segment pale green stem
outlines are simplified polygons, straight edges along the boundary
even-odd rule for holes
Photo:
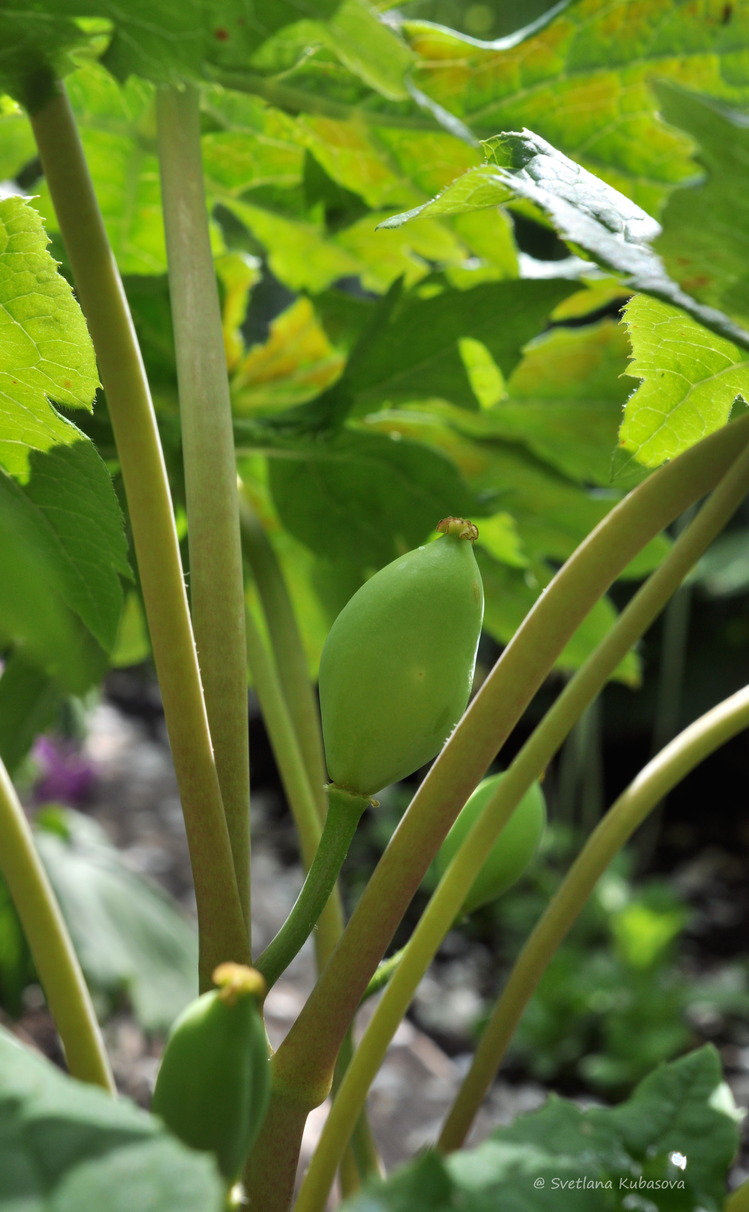
[[[371,803],[367,797],[355,795],[332,784],[328,789],[328,810],[317,850],[300,893],[288,917],[276,936],[254,963],[264,979],[270,989],[297,954],[310,935],[329,900],[362,814]]]
[[[164,88],[157,92],[158,143],[172,315],[174,327],[185,476],[190,562],[190,600],[195,636],[216,763],[241,901],[249,930],[250,831],[249,755],[244,592],[231,406],[218,289],[215,276],[201,158],[199,98],[197,87]]]
[[[248,963],[249,952],[212,748],[185,589],[167,477],[149,388],[122,284],[109,244],[71,109],[63,85],[54,82],[30,116],[52,200],[73,272],[76,288],[94,344],[114,434],[126,494],[149,630],[185,821],[197,901],[201,986],[210,987],[212,970],[226,958]]]
[[[313,864],[320,840],[322,828],[316,809],[315,799],[285,698],[283,694],[275,663],[265,647],[251,613],[247,611],[246,634],[248,661],[261,710],[298,836],[304,869],[307,873]],[[317,922],[313,937],[318,972],[323,969],[340,937],[343,929],[343,912],[338,890],[334,889]]]
[[[36,969],[65,1052],[68,1067],[72,1076],[115,1093],[115,1085],[92,1003],[80,966],[54,894],[35,847],[31,830],[4,764],[0,761],[0,872],[7,885],[31,951]]]
[[[246,619],[248,660],[268,734],[300,840],[305,870],[309,871],[314,861],[327,811],[327,798],[322,784],[319,791],[325,809],[319,814],[313,811],[316,805],[310,771],[321,766],[322,744],[318,713],[307,674],[299,633],[282,574],[266,536],[259,534],[259,523],[249,509],[241,513],[243,545],[256,577],[274,649],[275,662],[268,654],[250,611]],[[331,955],[343,930],[343,913],[339,891],[335,887],[317,921],[313,935],[317,972],[321,972]],[[342,1187],[350,1194],[355,1188],[352,1175],[379,1170],[379,1158],[366,1116],[361,1116],[352,1141],[355,1158],[347,1153],[341,1175]],[[292,720],[292,702],[308,697],[311,703],[297,712],[296,729]],[[286,695],[282,690],[281,667],[287,668]],[[307,762],[302,759],[302,747],[307,736]]]
[[[324,821],[327,804],[324,788],[326,776],[319,711],[308,672],[304,648],[286,583],[275,552],[258,518],[248,502],[240,495],[240,517],[242,544],[259,594],[285,701],[294,726],[320,823]]]
[[[423,976],[461,908],[466,888],[470,888],[487,854],[532,782],[538,777],[579,718],[633,644],[650,625],[690,569],[722,528],[743,498],[749,478],[749,448],[744,450],[694,521],[674,545],[665,561],[633,598],[606,637],[566,687],[508,769],[503,780],[440,881],[367,1028],[335,1100],[303,1184],[295,1212],[318,1212],[323,1207],[343,1148],[393,1036]]]
[[[647,764],[594,830],[526,943],[513,968],[479,1044],[471,1067],[465,1078],[440,1135],[439,1148],[446,1152],[461,1146],[500,1065],[508,1045],[523,1012],[554,954],[578,917],[601,875],[653,808],[699,763],[749,724],[749,686],[709,711],[687,728]]]

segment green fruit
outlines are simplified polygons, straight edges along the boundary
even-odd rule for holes
[[[192,1148],[213,1152],[221,1172],[228,1182],[236,1180],[262,1124],[269,1096],[270,1074],[268,1047],[260,1005],[266,987],[262,977],[255,970],[238,964],[221,964],[212,977],[220,987],[207,992],[188,1005],[171,1027],[154,1090],[152,1109],[181,1141]]]
[[[435,541],[399,557],[364,584],[344,608],[331,629],[321,657],[319,685],[327,768],[334,783],[365,797],[409,775],[435,757],[465,710],[470,693],[483,614],[483,590],[472,544],[478,532],[473,524],[451,517],[438,524],[444,534]]]
[[[536,782],[528,790],[517,806],[512,816],[490,850],[463,903],[462,911],[468,913],[493,900],[514,884],[526,870],[537,852],[544,830],[546,819],[545,798],[540,784]],[[500,773],[485,779],[475,790],[464,806],[445,839],[435,859],[437,873],[442,876],[504,776]]]

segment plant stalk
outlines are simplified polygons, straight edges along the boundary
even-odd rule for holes
[[[444,1152],[461,1146],[495,1075],[524,1010],[555,953],[573,925],[607,866],[666,794],[711,753],[749,725],[749,687],[744,688],[688,726],[641,771],[594,830],[524,946],[484,1032],[471,1065],[443,1127],[437,1146]]]
[[[36,969],[64,1049],[70,1075],[82,1081],[97,1085],[115,1095],[116,1089],[89,992],[56,898],[34,844],[33,835],[4,764],[0,760],[0,872],[7,885],[31,951]]]
[[[270,944],[254,963],[265,979],[268,989],[272,986],[297,954],[313,930],[332,892],[362,814],[371,802],[368,798],[352,794],[331,784],[328,788],[328,810],[318,848],[300,893],[286,921]]]
[[[250,879],[249,758],[244,591],[231,408],[218,289],[214,269],[201,158],[199,96],[196,86],[161,88],[157,93],[158,143],[172,313],[176,352],[187,505],[191,610],[210,729],[242,907],[249,928]]]
[[[294,727],[320,823],[324,821],[327,805],[325,792],[326,774],[319,712],[308,672],[304,648],[286,583],[275,552],[256,514],[244,496],[240,492],[240,524],[243,550],[250,566],[261,601],[283,694]]]
[[[247,611],[246,632],[248,661],[261,710],[288,803],[291,809],[299,841],[304,870],[308,874],[318,852],[322,829],[311,784],[291,718],[288,704],[283,694],[276,665],[264,644],[251,613]],[[343,931],[343,912],[338,890],[334,888],[318,917],[313,937],[317,970],[322,971]]]
[[[43,90],[39,107],[30,106],[30,117],[79,297],[95,348],[124,482],[149,630],[185,821],[197,901],[201,988],[211,988],[211,972],[224,959],[249,962],[249,947],[236,882],[190,620],[167,477],[150,393],[122,283],[110,248],[67,96],[61,82],[50,82]]]

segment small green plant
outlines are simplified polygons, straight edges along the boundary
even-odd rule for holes
[[[721,0],[609,0],[563,0],[513,36],[489,42],[370,0],[209,0],[205,3],[33,0],[0,13],[0,168],[14,184],[0,208],[0,866],[65,1050],[71,1082],[1,1037],[0,1132],[26,1167],[0,1166],[0,1198],[16,1199],[20,1171],[30,1206],[117,1207],[136,1175],[144,1208],[206,1211],[241,1197],[263,1212],[322,1212],[338,1174],[342,1196],[374,1207],[451,1206],[473,1198],[526,1208],[622,1208],[641,1196],[657,1207],[721,1210],[738,1129],[714,1053],[702,1050],[648,1076],[630,1104],[585,1114],[558,1099],[472,1156],[460,1150],[534,991],[610,863],[671,787],[749,722],[749,693],[739,687],[667,743],[594,826],[528,936],[496,1002],[432,1153],[386,1185],[356,1194],[380,1169],[365,1110],[367,1093],[418,985],[498,845],[504,856],[545,768],[610,678],[638,685],[637,643],[743,501],[749,472],[749,300],[745,270],[749,13]],[[97,686],[109,665],[132,653],[151,658],[158,678],[190,851],[197,909],[199,1002],[188,1009],[168,1045],[155,1101],[173,1128],[85,1086],[115,1087],[83,972],[10,777],[63,701]],[[253,948],[247,700],[249,675],[268,727],[308,877],[288,920],[262,955]],[[255,998],[227,1007],[211,976],[226,963],[256,970],[270,988],[311,934],[319,977],[298,1019],[268,1062]],[[381,963],[426,872],[531,700],[554,668],[568,675],[558,696],[482,801],[397,958]],[[335,883],[353,833],[373,793],[433,759],[347,921]],[[294,1194],[305,1120],[333,1092],[331,1107],[306,1175]],[[467,703],[482,623],[503,652]],[[194,1038],[229,1016],[241,1039],[212,1038],[213,1061]],[[352,1031],[359,1007],[376,985],[382,995],[356,1047]],[[606,594],[619,577],[642,581],[619,614]],[[49,1106],[71,1129],[38,1147]],[[289,305],[262,311],[280,282]],[[663,533],[701,502],[673,542]],[[325,748],[313,684],[319,668]],[[229,1191],[248,1146],[240,1191]],[[428,541],[439,518],[449,519],[444,536]]]

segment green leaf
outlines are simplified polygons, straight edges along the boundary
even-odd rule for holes
[[[135,1197],[139,1212],[220,1212],[225,1207],[223,1185],[212,1158],[188,1149],[167,1133],[158,1120],[123,1099],[114,1099],[103,1091],[70,1079],[45,1060],[26,1049],[4,1030],[0,1030],[0,1202],[6,1208],[26,1212],[71,1212],[98,1208],[113,1212],[132,1212]]]
[[[356,395],[358,411],[383,404],[435,397],[472,409],[478,406],[458,344],[459,339],[466,336],[482,342],[504,374],[509,374],[519,360],[523,345],[535,336],[554,307],[575,288],[573,282],[548,280],[536,281],[526,280],[486,283],[466,291],[447,290],[431,298],[405,297],[393,310],[386,325],[376,330],[371,341],[357,351],[356,363],[347,376],[347,382]]]
[[[535,561],[530,568],[523,569],[513,568],[489,558],[481,548],[476,550],[485,592],[485,606],[484,629],[503,646],[509,643],[529,611],[552,579],[554,569],[542,562]],[[611,602],[605,597],[598,601],[568,642],[555,663],[555,668],[568,672],[574,672],[584,663],[607,634],[616,620],[617,614]],[[629,653],[611,677],[635,688],[640,682],[640,661],[635,653]],[[484,531],[484,522],[479,518],[480,542]]]
[[[92,988],[114,1000],[126,994],[140,1023],[149,1031],[166,1031],[180,1011],[197,993],[197,932],[178,911],[176,905],[157,888],[130,871],[96,823],[72,810],[55,809],[53,815],[37,814],[36,843],[58,899],[86,977]]]
[[[451,459],[479,499],[472,515],[481,527],[480,516],[500,510],[514,519],[525,556],[540,561],[564,561],[621,497],[619,490],[612,489],[606,494],[580,486],[524,448],[521,442],[500,442],[493,430],[493,408],[474,414],[433,400],[418,407],[370,414],[366,421],[367,430],[422,443],[426,447],[441,451]],[[621,575],[640,578],[658,565],[668,548],[664,539],[658,538],[647,545]]]
[[[86,42],[75,19],[94,18],[110,35],[102,61],[122,81],[134,74],[158,84],[176,84],[188,79],[198,83],[205,79],[211,67],[232,70],[245,70],[259,44],[283,27],[302,18],[324,20],[334,15],[342,0],[132,0],[125,6],[115,0],[56,0],[52,14],[48,0],[30,0],[23,8],[3,14],[1,28],[3,52],[0,62],[0,79],[5,79],[7,91],[25,101],[23,92],[40,68],[51,68],[54,74],[63,74],[71,65],[71,52]]]
[[[392,29],[379,20],[375,11],[366,0],[343,0],[324,28],[328,45],[344,64],[370,86],[389,99],[402,100],[409,96],[403,79],[412,64],[413,57],[408,48]]]
[[[5,92],[31,109],[48,99],[51,78],[64,76],[72,70],[81,56],[93,52],[93,45],[97,40],[93,30],[84,28],[74,18],[82,15],[80,10],[86,5],[76,5],[73,13],[63,14],[64,4],[58,2],[56,14],[40,3],[12,7],[8,1],[0,14],[0,94]]]
[[[428,1191],[429,1212],[446,1212],[459,1207],[479,1212],[610,1212],[624,1207],[661,1209],[673,1212],[722,1212],[727,1171],[738,1143],[738,1113],[722,1080],[717,1052],[708,1046],[656,1071],[639,1086],[630,1100],[619,1108],[591,1108],[585,1111],[553,1095],[540,1111],[520,1117],[473,1150],[459,1151],[444,1159],[428,1153],[387,1180],[374,1183],[343,1205],[345,1212],[397,1212],[420,1205],[418,1191]]]
[[[492,161],[465,174],[432,202],[386,221],[381,227],[398,226],[412,219],[460,213],[505,203],[514,197],[529,202],[551,221],[561,237],[576,249],[581,249],[600,265],[617,272],[632,288],[676,304],[714,331],[749,348],[749,334],[720,312],[700,304],[670,279],[652,245],[660,231],[659,224],[637,205],[530,131],[499,135],[487,142],[487,154]]]
[[[36,156],[36,146],[29,121],[19,107],[8,98],[0,98],[0,181],[15,179],[19,172]]]
[[[50,407],[50,398],[62,405],[91,409],[98,382],[93,349],[84,320],[70,288],[46,249],[47,239],[39,216],[22,197],[10,197],[0,200],[0,466],[21,479],[26,474],[30,450],[49,450],[52,446],[75,442],[81,434]]]
[[[65,601],[58,582],[59,563],[53,550],[53,541],[44,525],[39,525],[33,509],[14,480],[0,472],[0,645],[19,644],[27,658],[66,689],[77,692],[87,689],[103,672],[103,654],[84,631]]]
[[[616,446],[622,407],[630,390],[622,376],[626,371],[627,341],[623,327],[609,319],[598,324],[577,328],[555,328],[529,345],[507,384],[507,397],[480,416],[486,423],[485,436],[492,434],[522,442],[547,462],[578,482],[605,485],[610,483],[612,453]]]
[[[198,938],[193,928],[161,890],[129,869],[97,824],[68,807],[39,812],[36,822],[36,844],[57,897],[87,979],[91,987],[115,1002],[125,994],[142,1026],[149,1031],[166,1031],[181,1010],[198,994]]]
[[[0,681],[0,758],[11,776],[30,749],[36,737],[50,724],[61,702],[61,690],[50,677],[24,658],[21,652],[15,651],[5,662]]]
[[[98,382],[93,350],[85,323],[68,283],[62,278],[46,248],[47,239],[38,216],[22,197],[0,200],[0,471],[0,504],[32,540],[29,556],[37,568],[25,586],[29,593],[34,582],[75,612],[105,651],[113,644],[122,600],[119,575],[130,575],[121,515],[108,472],[91,443],[50,405],[52,399],[63,405],[90,409]],[[59,660],[55,648],[65,627],[61,619],[42,647],[47,652],[42,668],[49,669]],[[16,593],[16,610],[22,610],[24,597],[20,581]],[[21,633],[30,642],[30,617]]]
[[[688,1159],[684,1173],[695,1196],[695,1206],[722,1209],[727,1171],[736,1154],[738,1125],[741,1115],[734,1105],[731,1093],[723,1080],[719,1055],[713,1047],[706,1046],[669,1065],[659,1067],[641,1082],[631,1100],[610,1112],[610,1122],[621,1135],[627,1151],[644,1170],[655,1169],[659,1161],[676,1152]]]
[[[749,12],[740,4],[725,6],[721,0],[674,0],[665,8],[660,0],[644,0],[633,6],[630,0],[579,0],[562,8],[541,30],[530,29],[490,44],[426,23],[405,21],[405,33],[420,62],[415,78],[418,85],[445,108],[461,117],[480,136],[527,127],[656,214],[666,193],[689,174],[688,144],[682,135],[664,124],[650,81],[670,78],[738,106],[749,100],[749,69],[746,52],[749,35]]]
[[[656,251],[661,255],[672,278],[703,304],[718,308],[746,327],[749,323],[749,134],[745,114],[732,112],[714,101],[659,82],[656,88],[663,116],[668,122],[687,132],[697,145],[695,156],[698,167],[704,170],[699,180],[686,183],[671,194],[661,217],[664,230],[655,243]]]
[[[625,314],[633,355],[627,375],[643,380],[626,405],[625,416],[620,432],[620,445],[646,467],[656,466],[673,457],[728,422],[737,399],[749,400],[749,359],[743,350],[709,331],[674,307],[644,296],[636,296],[626,305]]]
[[[382,566],[424,541],[444,515],[471,516],[475,501],[448,458],[422,446],[377,435],[347,431],[332,439],[311,442],[284,457],[270,459],[269,484],[278,515],[291,534],[318,554],[332,560],[340,560],[364,572]]]

